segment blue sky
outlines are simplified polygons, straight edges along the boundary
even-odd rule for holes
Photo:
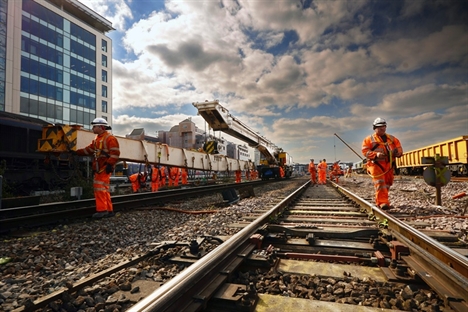
[[[308,163],[310,158],[358,162],[358,157],[336,137],[335,132],[359,154],[363,138],[372,133],[372,121],[377,117],[386,118],[388,125],[387,132],[399,138],[406,151],[468,134],[468,3],[463,0],[354,1],[232,0],[220,1],[80,0],[86,5],[110,21],[116,30],[107,34],[113,39],[113,134],[123,136],[135,128],[145,128],[147,134],[154,135],[159,130],[168,130],[189,116],[202,130],[206,126],[191,103],[217,99],[237,118],[289,153],[297,163]]]

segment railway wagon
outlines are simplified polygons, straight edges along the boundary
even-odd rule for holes
[[[407,175],[417,175],[422,174],[425,167],[427,167],[427,164],[422,164],[421,157],[433,157],[437,154],[440,156],[448,157],[449,164],[447,165],[447,169],[451,171],[454,176],[468,176],[468,135],[467,135],[454,138],[453,139],[441,142],[404,153],[401,158],[397,158],[396,164],[400,174]]]

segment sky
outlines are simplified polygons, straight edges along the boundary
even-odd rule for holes
[[[468,134],[468,3],[464,0],[339,0],[303,1],[285,0],[79,0],[84,4],[110,21],[115,29],[107,34],[113,41],[113,134],[123,137],[135,128],[144,128],[147,135],[155,136],[158,130],[167,131],[188,117],[202,130],[207,125],[191,103],[217,99],[235,117],[291,155],[295,163],[308,163],[310,158],[356,162],[360,160],[362,139],[373,133],[372,122],[377,116],[387,120],[387,132],[401,140],[404,152]],[[215,132],[229,141],[238,142],[229,135]],[[352,148],[347,147],[336,134]]]

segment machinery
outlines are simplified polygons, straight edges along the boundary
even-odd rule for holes
[[[285,151],[251,129],[240,121],[233,117],[226,108],[219,104],[219,101],[214,101],[207,101],[193,104],[198,110],[198,112],[206,121],[213,130],[218,131],[222,131],[230,135],[247,143],[250,147],[257,148],[263,157],[257,169],[259,173],[259,177],[263,179],[289,177],[293,174],[292,157]]]
[[[254,168],[253,162],[228,158],[224,155],[216,154],[214,155],[196,151],[173,147],[166,144],[149,142],[147,141],[121,137],[116,136],[119,143],[121,153],[119,159],[121,161],[140,163],[148,165],[160,165],[177,167],[197,170],[201,171],[234,172],[238,170],[249,170]],[[49,125],[42,128],[42,138],[38,142],[38,151],[54,155],[79,149],[85,147],[90,144],[96,135],[92,132],[87,130],[83,130],[80,126],[54,125]]]

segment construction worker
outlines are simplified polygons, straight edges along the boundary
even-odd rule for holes
[[[95,139],[87,147],[76,150],[76,154],[80,156],[92,156],[93,158],[92,166],[94,174],[93,185],[96,204],[96,213],[92,215],[95,218],[110,217],[114,215],[109,188],[110,188],[110,177],[119,158],[120,154],[119,144],[116,138],[106,130],[112,130],[108,123],[104,118],[95,118],[91,123],[93,133],[97,135]]]
[[[337,161],[333,163],[332,169],[330,173],[330,179],[331,181],[335,181],[337,184],[339,181],[339,177],[342,173],[341,168],[338,163],[338,161]]]
[[[137,191],[142,191],[146,189],[147,173],[145,172],[138,172],[129,176],[129,179],[132,185],[132,189],[134,193],[139,192]]]
[[[180,169],[177,167],[170,167],[168,171],[169,177],[168,175],[169,180],[168,182],[168,186],[178,186],[180,175]]]
[[[235,183],[241,183],[241,180],[242,174],[241,170],[236,170],[235,173]]]
[[[317,182],[317,169],[314,163],[314,159],[310,159],[310,161],[309,165],[308,170],[310,174],[310,177],[311,181],[313,184],[314,186]]]
[[[140,187],[139,177],[139,173],[135,173],[129,176],[129,181],[131,182],[132,190],[134,193],[138,192],[138,191]]]
[[[375,191],[375,201],[377,206],[384,210],[390,209],[390,204],[388,196],[389,190],[393,183],[394,177],[393,168],[395,164],[395,158],[401,157],[403,153],[402,147],[400,141],[395,137],[386,133],[387,125],[386,120],[382,118],[376,118],[373,123],[373,129],[375,133],[365,138],[362,144],[362,153],[367,159],[367,172],[372,177]]]
[[[153,165],[152,164],[151,177],[151,190],[152,192],[156,192],[159,190],[160,178],[160,173],[158,168]]]
[[[352,176],[352,168],[353,167],[349,166],[346,171],[345,178],[351,178]]]
[[[187,185],[188,183],[188,172],[187,168],[182,168],[181,177],[181,181],[182,185]]]
[[[161,166],[159,170],[160,170],[160,187],[165,187],[166,185],[166,168],[165,166]]]
[[[324,159],[318,164],[317,169],[318,167],[318,183],[321,184],[326,184],[327,168],[327,166],[326,159]]]

